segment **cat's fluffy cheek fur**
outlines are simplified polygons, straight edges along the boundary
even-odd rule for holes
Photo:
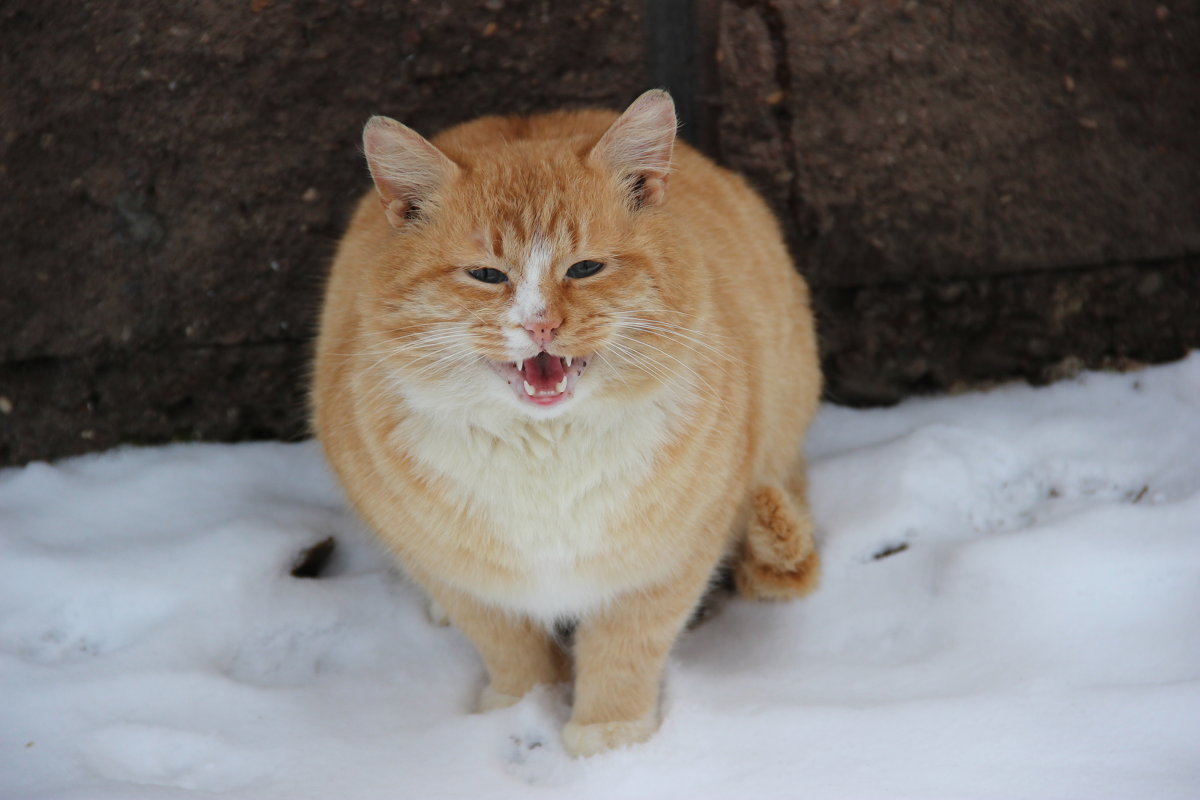
[[[606,385],[610,378],[602,365],[591,364],[586,372],[575,384],[570,397],[551,406],[541,406],[519,400],[512,387],[488,365],[481,361],[462,368],[450,379],[417,383],[409,382],[403,372],[392,373],[387,382],[391,391],[414,409],[426,414],[460,424],[465,421],[491,431],[499,431],[518,420],[552,420],[574,413],[586,413],[580,409],[588,404]]]
[[[516,398],[510,386],[487,365],[480,361],[457,370],[453,378],[442,378],[435,382],[411,383],[402,372],[390,376],[389,385],[394,393],[414,409],[437,418],[460,423],[464,421],[492,430],[510,424],[515,417],[539,418],[548,419],[562,414],[571,403],[562,403],[544,409],[523,403]]]

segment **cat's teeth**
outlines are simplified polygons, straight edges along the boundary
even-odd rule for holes
[[[569,367],[571,366],[573,361],[573,357],[569,356],[564,357],[565,366]]]
[[[523,365],[524,361],[523,359],[519,359],[515,361],[516,368],[519,372],[523,370]]]
[[[561,394],[564,391],[567,384],[567,379],[564,375],[564,377],[556,386],[556,391]]]
[[[535,396],[535,389],[528,381],[524,381],[524,387],[526,391],[529,396]]]

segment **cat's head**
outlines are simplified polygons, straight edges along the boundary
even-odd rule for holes
[[[363,132],[366,157],[390,231],[384,257],[372,279],[372,312],[364,314],[372,347],[400,390],[428,402],[460,406],[497,405],[537,419],[569,413],[590,398],[653,392],[680,377],[679,330],[687,304],[669,237],[663,237],[663,211],[677,123],[671,98],[663,91],[643,93],[619,118],[608,112],[571,112],[531,118],[487,118],[447,131],[434,144],[394,120],[375,116]]]

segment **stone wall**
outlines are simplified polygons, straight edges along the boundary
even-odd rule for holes
[[[1176,358],[1200,344],[1200,48],[1200,4],[1083,0],[1004,0],[779,2],[724,0],[716,4],[718,82],[709,93],[720,160],[752,177],[786,219],[798,262],[817,290],[831,398],[858,404],[893,402],[914,391],[943,390],[1017,377],[1044,382],[1084,366],[1117,366]]]
[[[373,112],[397,117],[428,133],[480,114],[594,105],[621,107],[648,85],[667,85],[678,97],[686,137],[752,179],[783,217],[799,266],[812,281],[819,307],[830,398],[861,404],[1017,377],[1046,381],[1076,368],[1175,358],[1200,341],[1200,39],[1200,2],[1134,3],[1111,0],[839,0],[648,0],[427,2],[299,1],[79,4],[11,0],[0,9],[0,383],[0,463],[15,463],[135,442],[304,436],[305,372],[322,275],[352,204],[368,183],[357,144],[362,122]]]

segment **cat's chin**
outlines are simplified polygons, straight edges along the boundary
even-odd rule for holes
[[[575,357],[554,355],[544,351],[531,358],[513,362],[488,361],[489,365],[508,384],[521,406],[532,410],[557,408],[567,404],[575,395],[576,386],[592,357],[588,356]]]

